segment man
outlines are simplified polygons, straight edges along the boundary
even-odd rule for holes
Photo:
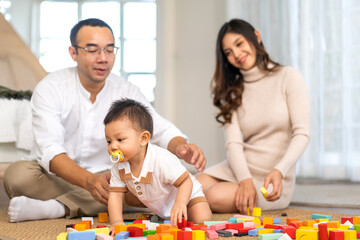
[[[111,73],[117,51],[112,30],[106,23],[98,19],[87,19],[76,24],[71,31],[69,52],[73,60],[77,62],[77,67],[63,69],[48,75],[39,83],[34,91],[31,101],[33,116],[33,129],[35,142],[32,154],[37,161],[22,161],[16,162],[9,166],[5,173],[4,182],[7,193],[11,199],[8,213],[11,222],[64,217],[92,216],[105,211],[108,197],[111,162],[108,155],[104,131],[103,120],[112,102],[121,98],[132,98],[148,106],[154,119],[154,134],[151,142],[167,149],[185,161],[194,165],[199,172],[205,168],[206,160],[201,150],[196,145],[187,143],[186,137],[171,123],[160,116],[140,92],[139,89],[117,76]],[[137,205],[137,197],[129,194],[126,198],[129,205]]]

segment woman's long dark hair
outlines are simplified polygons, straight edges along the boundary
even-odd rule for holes
[[[226,33],[236,33],[242,35],[256,51],[256,65],[262,70],[266,72],[273,72],[281,65],[271,60],[264,47],[262,42],[258,43],[258,42],[254,27],[244,20],[238,19],[232,19],[232,20],[224,24],[221,28],[218,34],[216,46],[216,63],[215,72],[212,80],[211,87],[213,98],[213,104],[221,110],[216,116],[216,120],[223,125],[231,122],[232,113],[242,104],[242,96],[244,88],[244,82],[243,77],[238,68],[229,63],[223,51],[222,44],[223,39]],[[269,63],[273,63],[270,69]]]

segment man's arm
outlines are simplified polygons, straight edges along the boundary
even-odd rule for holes
[[[186,140],[182,137],[175,137],[170,140],[167,149],[181,159],[185,160],[186,162],[194,165],[198,172],[200,172],[204,170],[207,161],[202,151],[197,145],[193,144],[188,144]]]
[[[66,181],[70,183],[85,189],[89,191],[93,195],[94,199],[103,204],[107,204],[109,188],[109,184],[110,174],[94,174],[82,168],[77,164],[69,157],[64,153],[63,153],[54,157],[50,162],[50,171],[54,173]]]

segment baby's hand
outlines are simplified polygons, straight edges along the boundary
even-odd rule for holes
[[[185,204],[183,203],[175,202],[171,211],[171,217],[170,215],[171,224],[173,225],[177,225],[178,221],[180,224],[182,221],[183,215],[184,217],[184,219],[187,220],[187,208]]]
[[[125,225],[125,223],[121,220],[122,221],[118,220],[120,221],[115,221],[115,222],[111,224],[109,228],[110,236],[115,236],[115,225]]]

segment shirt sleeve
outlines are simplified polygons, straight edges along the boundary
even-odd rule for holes
[[[39,164],[50,173],[49,165],[52,159],[57,155],[66,152],[64,145],[64,135],[65,131],[63,126],[61,123],[61,98],[57,90],[56,92],[57,87],[46,81],[42,80],[35,89],[31,99],[32,115],[33,116],[32,123],[36,155],[40,156],[38,160]]]
[[[153,119],[154,127],[153,135],[150,142],[161,147],[167,149],[169,142],[175,137],[182,137],[188,141],[188,137],[184,134],[172,123],[166,119],[161,116],[147,100],[137,87],[132,85],[132,87],[134,91],[133,99],[137,101],[139,101],[149,108],[151,114]]]
[[[227,151],[227,160],[232,170],[237,181],[240,182],[245,179],[252,178],[252,176],[248,168],[244,152],[244,146],[243,137],[239,123],[238,118],[237,112],[236,111],[232,113],[231,123],[225,124],[225,144]]]
[[[111,175],[110,184],[110,188],[115,189],[127,189],[125,182],[122,181],[120,177],[119,172],[118,164],[114,164],[112,168],[111,169]]]
[[[284,85],[285,89],[286,99],[290,117],[292,134],[290,143],[283,157],[275,167],[277,169],[281,172],[284,178],[291,165],[292,167],[301,156],[305,150],[309,142],[310,138],[310,106],[309,99],[306,86],[302,76],[296,69],[290,68],[290,70],[286,76],[287,78]]]

